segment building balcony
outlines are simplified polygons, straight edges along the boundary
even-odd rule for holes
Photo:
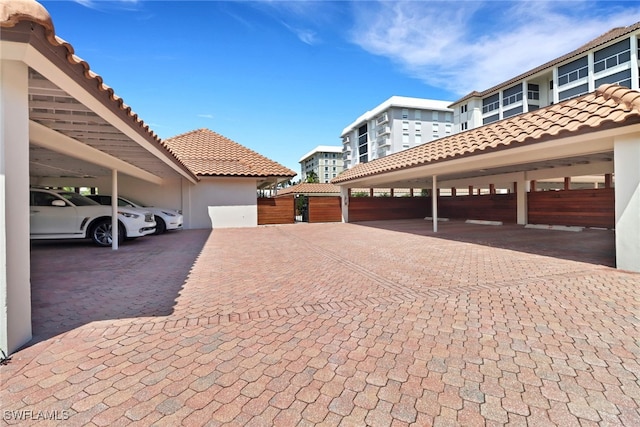
[[[391,133],[390,128],[389,126],[385,126],[377,129],[377,135],[379,136]]]
[[[376,125],[381,125],[388,122],[389,121],[387,112],[377,117],[376,121]]]

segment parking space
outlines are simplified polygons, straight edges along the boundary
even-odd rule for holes
[[[167,425],[455,425],[640,425],[640,342],[640,275],[613,269],[614,235],[610,230],[586,230],[580,233],[526,229],[516,226],[494,227],[453,222],[440,224],[440,232],[434,235],[427,220],[409,220],[346,224],[296,224],[245,229],[189,230],[130,241],[116,252],[81,242],[33,244],[31,274],[35,341],[0,368],[4,420],[10,424],[26,424],[17,417],[65,417],[70,425],[162,424]]]

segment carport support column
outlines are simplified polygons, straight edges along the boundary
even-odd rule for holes
[[[29,226],[29,121],[28,98],[28,66],[22,62],[2,60],[0,66],[0,190],[2,193],[0,215],[0,349],[7,354],[12,353],[32,338],[31,319],[30,253]]]
[[[341,186],[340,189],[341,202],[342,222],[347,224],[349,221],[349,205],[350,189],[344,186]]]
[[[438,197],[437,182],[437,178],[434,174],[432,177],[432,213],[433,229],[433,233],[438,232]]]
[[[516,182],[515,180],[514,184],[516,188],[517,218],[517,225],[526,225],[528,221],[528,213],[527,198],[528,184],[527,179],[526,172],[523,172]]]
[[[615,138],[614,143],[615,200],[615,231],[617,268],[631,271],[640,272],[640,144],[640,133],[629,136]]]
[[[118,229],[118,172],[115,168],[112,171],[112,210],[112,250],[118,250],[118,244],[119,246],[118,237],[119,236]]]

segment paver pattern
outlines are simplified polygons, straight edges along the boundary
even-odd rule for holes
[[[32,245],[32,294],[35,338],[31,345],[13,354],[10,364],[0,367],[0,400],[5,424],[69,425],[408,426],[539,426],[640,425],[640,275],[612,269],[613,232],[590,230],[578,233],[446,223],[434,235],[424,220],[352,224],[307,224],[207,231],[189,230],[131,241],[116,252],[76,242]]]

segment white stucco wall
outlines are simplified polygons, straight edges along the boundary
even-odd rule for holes
[[[119,196],[134,199],[147,205],[179,210],[183,208],[181,179],[177,177],[174,179],[165,179],[161,185],[159,185],[135,178],[125,174],[119,174],[118,180]],[[104,179],[100,178],[96,180],[92,180],[91,186],[96,186],[101,194],[112,194],[110,178],[105,177]]]
[[[241,227],[257,227],[257,203],[256,180],[252,178],[217,178],[204,177],[196,186],[185,181],[182,188],[185,228],[218,228]]]
[[[615,180],[615,211],[616,221],[615,225],[616,233],[616,260],[617,268],[640,272],[640,134],[632,137],[620,137],[615,139],[614,146]]]
[[[0,347],[6,354],[10,354],[29,341],[32,335],[31,320],[30,254],[29,237],[29,160],[28,91],[27,66],[23,62],[2,60],[0,66],[0,133],[0,206]]]

